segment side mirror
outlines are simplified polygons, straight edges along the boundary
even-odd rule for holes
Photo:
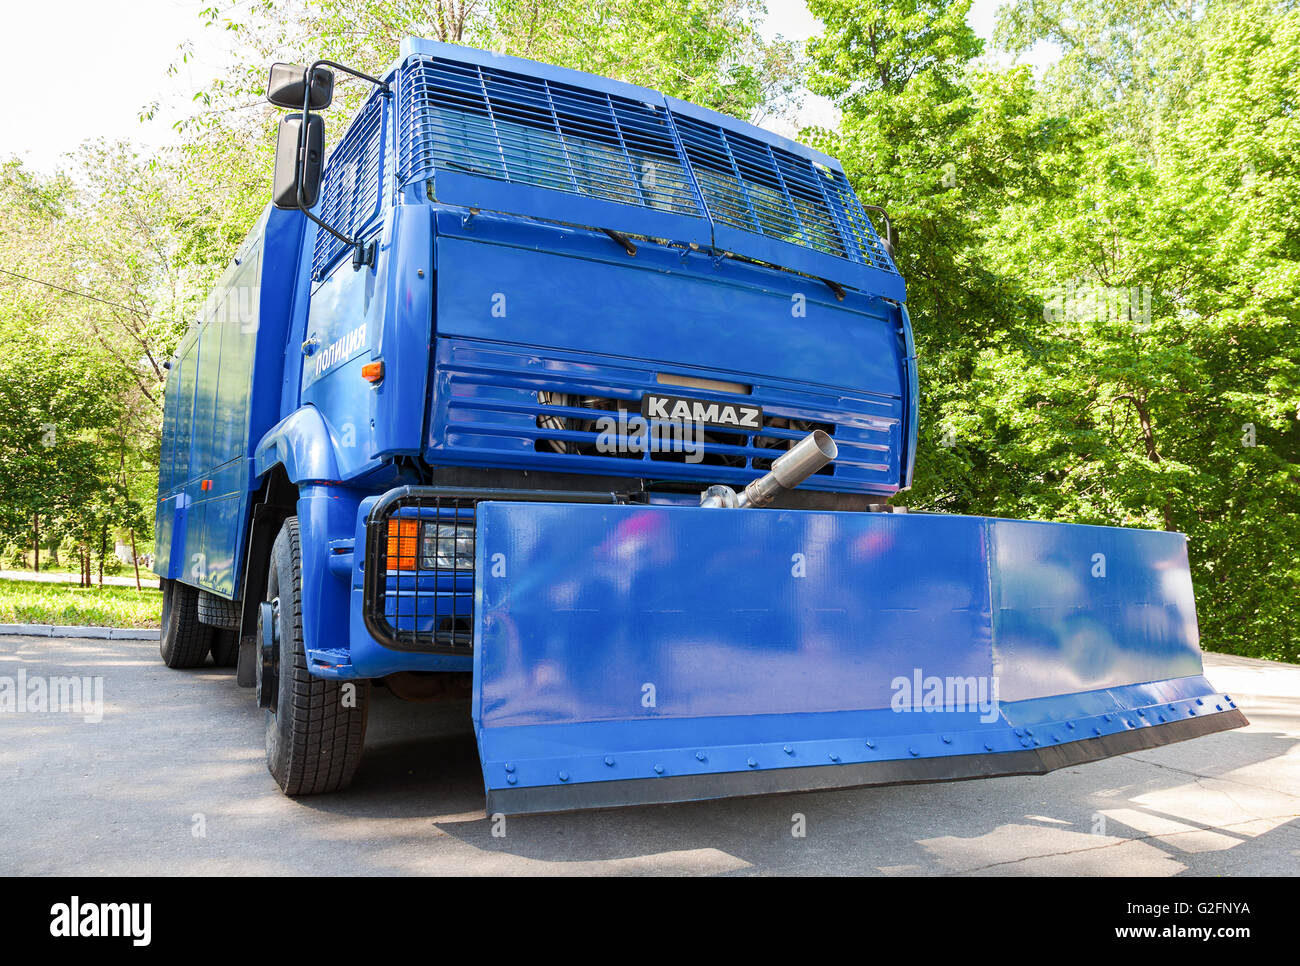
[[[271,68],[267,88],[267,100],[275,106],[301,110],[303,105],[306,67],[284,63],[274,63]],[[313,73],[311,86],[309,110],[322,110],[331,104],[334,82],[334,73],[325,67],[317,67]]]
[[[320,115],[308,114],[304,156],[300,156],[299,145],[303,122],[301,113],[284,115],[279,125],[273,183],[272,203],[276,208],[285,209],[311,208],[315,205],[320,189],[323,157],[324,123]],[[301,185],[303,200],[299,204],[299,189]]]

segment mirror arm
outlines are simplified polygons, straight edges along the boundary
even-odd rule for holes
[[[888,213],[884,207],[876,205],[862,205],[864,211],[871,211],[878,212],[884,221],[885,225],[885,233],[883,239],[884,246],[891,260],[895,259],[894,246],[894,235],[891,222]]]
[[[310,113],[311,81],[318,67],[331,67],[376,85],[384,93],[391,93],[391,85],[381,80],[333,61],[319,58],[304,71],[303,122],[299,131],[298,154],[299,171],[297,193],[298,206],[311,221],[354,249],[353,262],[354,271],[365,265],[374,265],[374,243],[368,246],[360,240],[347,236],[312,213],[305,203],[304,185],[307,167],[306,149],[308,134],[307,119]]]

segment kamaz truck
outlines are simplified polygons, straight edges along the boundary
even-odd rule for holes
[[[229,665],[265,710],[267,766],[286,795],[332,792],[350,784],[361,760],[372,687],[405,699],[468,698],[490,813],[536,812],[814,789],[1036,773],[1243,725],[1243,713],[1204,678],[1185,537],[1178,533],[909,512],[889,502],[911,484],[920,415],[912,331],[886,214],[860,201],[835,159],[748,124],[642,87],[469,48],[411,39],[381,77],[329,62],[272,67],[267,97],[288,111],[280,119],[272,200],[169,363],[153,565],[164,586],[162,658],[170,668]],[[363,85],[366,99],[327,157],[323,117],[340,73]]]

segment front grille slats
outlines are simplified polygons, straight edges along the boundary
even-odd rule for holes
[[[633,366],[622,360],[609,360],[443,339],[439,340],[437,384],[428,459],[435,464],[447,461],[696,482],[743,483],[768,470],[776,457],[816,428],[833,435],[840,453],[837,460],[804,485],[815,488],[886,493],[897,491],[903,403],[898,397],[765,383],[748,376],[751,394],[681,388],[669,394],[762,406],[763,428],[706,427],[697,460],[687,460],[687,452],[659,451],[630,446],[618,423],[619,412],[640,419],[642,396],[666,391],[656,378],[662,363]],[[613,418],[603,441],[615,445],[601,448],[601,417]],[[696,376],[725,380],[728,374],[699,371]]]

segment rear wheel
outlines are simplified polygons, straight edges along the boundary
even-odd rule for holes
[[[212,644],[214,628],[199,621],[197,610],[198,590],[177,580],[164,580],[163,588],[162,628],[160,638],[160,653],[164,663],[171,668],[194,668],[202,665]]]
[[[274,701],[267,700],[266,745],[268,768],[283,791],[292,796],[330,792],[348,787],[361,760],[370,694],[370,681],[341,682],[313,677],[308,671],[303,639],[301,551],[298,520],[291,516],[284,524],[274,544],[266,598],[276,606],[263,609],[263,614],[274,613],[274,637],[268,637],[276,660],[263,662],[262,685],[273,690]]]
[[[236,666],[239,652],[239,631],[235,629],[214,628],[211,646],[211,653],[215,664],[219,667],[231,668]]]

